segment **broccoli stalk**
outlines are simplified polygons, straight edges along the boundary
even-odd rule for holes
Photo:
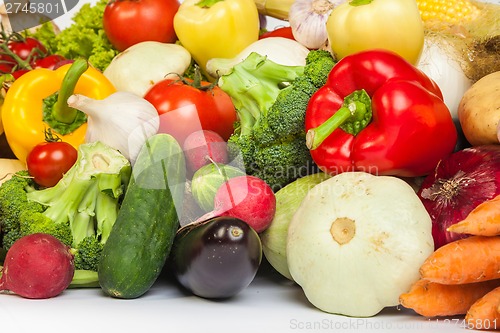
[[[97,275],[85,271],[96,271],[103,245],[107,240],[117,216],[120,198],[123,194],[131,172],[130,163],[121,153],[100,142],[81,144],[78,149],[78,159],[72,167],[55,186],[38,190],[25,171],[20,172],[0,186],[0,223],[3,233],[2,242],[4,249],[8,249],[14,241],[25,235],[39,232],[51,234],[72,248],[75,259],[75,276],[73,285],[95,285]]]
[[[228,150],[233,163],[244,169],[249,174],[257,176],[266,181],[273,189],[277,190],[294,180],[316,170],[305,141],[304,119],[308,102],[311,97],[326,81],[327,77],[335,62],[331,54],[324,50],[313,50],[308,53],[305,66],[287,66],[278,64],[256,53],[252,53],[245,59],[236,65],[226,74],[219,77],[218,86],[230,96],[237,111],[238,119],[234,132],[228,141]]]
[[[304,66],[286,66],[278,64],[257,53],[252,52],[245,60],[233,67],[229,74],[220,77],[218,83],[220,88],[229,94],[238,113],[241,128],[240,130],[242,135],[249,135],[253,128],[260,118],[262,113],[264,115],[275,101],[282,88],[302,74],[304,70]]]
[[[116,218],[118,206],[118,199],[124,192],[123,182],[130,176],[130,165],[124,156],[100,142],[95,143],[80,145],[77,162],[72,167],[55,186],[41,190],[29,192],[27,196],[28,201],[36,202],[47,208],[42,213],[56,224],[69,223],[73,237],[72,246],[76,247],[86,237],[95,235],[99,241],[104,242],[108,237],[112,226]]]

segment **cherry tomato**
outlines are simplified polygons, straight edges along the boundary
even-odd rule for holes
[[[63,56],[55,54],[52,54],[52,55],[45,56],[47,57],[37,59],[32,62],[31,65],[34,68],[40,68],[55,69],[56,66],[62,61],[66,60]]]
[[[31,54],[33,58],[30,60],[35,60],[36,58],[40,58],[44,57],[47,53],[47,49],[41,42],[36,39],[31,37],[28,37],[23,40],[11,40],[8,44],[8,48],[14,53],[22,59],[26,60]]]
[[[12,72],[13,79],[17,79],[31,70],[25,69],[19,69]]]
[[[4,74],[11,73],[13,69],[14,66],[12,64],[6,63],[0,63],[0,74]]]
[[[259,36],[259,39],[261,39],[269,37],[281,37],[288,38],[294,40],[296,40],[295,39],[292,32],[291,27],[282,27],[269,31],[268,31],[264,33]]]
[[[159,132],[171,134],[174,137],[182,144],[187,136],[192,133],[201,129],[213,131],[217,133],[226,141],[233,132],[233,125],[236,120],[236,113],[234,105],[229,95],[219,88],[215,86],[208,90],[201,90],[197,88],[178,80],[173,80],[168,79],[157,82],[143,97],[150,102],[157,110],[160,116],[160,127]],[[207,82],[202,82],[203,87],[211,84]]]
[[[105,34],[111,43],[117,50],[122,51],[131,46],[140,42],[147,41],[155,41],[167,43],[171,43],[175,42],[177,38],[173,26],[173,19],[180,5],[179,0],[112,0],[106,5],[103,16],[103,26]]]
[[[0,63],[2,66],[2,70],[9,70],[6,72],[10,73],[12,70],[17,64],[14,58],[7,54],[0,54]]]
[[[40,185],[46,187],[51,187],[57,184],[58,182],[69,169],[73,166],[77,159],[78,155],[77,150],[70,144],[66,142],[59,141],[55,142],[44,142],[37,145],[28,154],[26,163],[29,174],[33,177],[35,182]]]

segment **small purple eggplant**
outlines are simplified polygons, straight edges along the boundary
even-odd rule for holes
[[[198,296],[206,298],[228,298],[234,296],[245,288],[253,281],[262,260],[262,246],[259,235],[245,222],[236,218],[225,216],[220,216],[198,223],[194,223],[179,229],[174,241],[171,256],[174,275],[179,283],[189,291]]]

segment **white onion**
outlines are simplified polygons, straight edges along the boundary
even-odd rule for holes
[[[443,38],[426,36],[423,51],[418,65],[416,66],[437,83],[443,94],[445,104],[447,105],[454,120],[458,122],[458,107],[461,99],[466,90],[472,85],[472,81],[466,76],[460,64],[460,60],[459,55],[454,52],[452,46]]]

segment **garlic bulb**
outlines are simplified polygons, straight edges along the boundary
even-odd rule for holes
[[[326,21],[333,8],[347,0],[295,0],[290,8],[288,20],[295,40],[310,49],[317,49],[322,47],[326,44],[328,37],[326,27]]]
[[[159,126],[159,116],[155,107],[149,102],[143,98],[131,92],[119,91],[102,100],[96,100],[80,94],[75,94],[69,97],[67,101],[68,105],[85,113],[88,117],[88,125],[85,140],[85,142],[91,142],[100,141],[120,151],[133,165],[140,150],[148,138],[158,132]]]

